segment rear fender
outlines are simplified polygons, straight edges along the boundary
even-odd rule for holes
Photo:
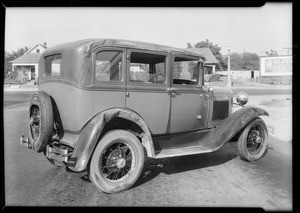
[[[249,106],[241,109],[233,113],[220,124],[216,127],[201,141],[199,141],[200,144],[214,151],[220,148],[249,123],[251,121],[255,118],[262,115],[269,116],[269,114],[263,109],[256,107]]]
[[[81,171],[85,169],[94,150],[94,149],[98,142],[98,139],[107,122],[109,122],[112,118],[117,117],[123,118],[131,121],[137,124],[143,130],[144,134],[142,140],[142,145],[146,148],[147,152],[150,157],[155,155],[151,133],[143,119],[135,112],[127,108],[112,108],[107,110],[100,112],[88,121],[82,129],[76,142],[72,155],[68,161],[67,165],[71,170],[76,171]]]

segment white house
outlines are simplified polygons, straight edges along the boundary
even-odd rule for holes
[[[47,43],[44,42],[44,44],[37,44],[21,56],[12,61],[10,61],[12,64],[12,68],[13,70],[17,70],[19,72],[23,71],[23,72],[28,78],[28,80],[35,80],[38,76],[38,64],[39,58],[42,52],[46,49],[47,49]]]

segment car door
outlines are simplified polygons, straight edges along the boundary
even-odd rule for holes
[[[129,49],[127,53],[127,77],[126,100],[126,107],[127,107],[137,112],[144,120],[148,126],[152,134],[163,134],[167,132],[169,122],[170,110],[170,96],[167,90],[169,83],[169,75],[168,68],[169,60],[168,53],[166,52]]]
[[[208,99],[203,93],[201,86],[203,82],[203,73],[202,64],[197,57],[185,56],[186,55],[173,54],[172,61],[171,86],[168,90],[171,95],[171,104],[170,127],[170,133],[175,133],[199,130],[207,127],[208,109]]]
[[[93,102],[92,110],[94,114],[107,109],[115,107],[125,107],[125,94],[126,90],[125,77],[125,68],[124,63],[126,59],[126,49],[118,48],[100,48],[95,51],[93,62],[94,70]]]

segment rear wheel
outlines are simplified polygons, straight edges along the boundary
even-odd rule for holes
[[[240,156],[245,160],[250,161],[254,161],[259,159],[262,158],[267,150],[267,143],[268,135],[267,128],[264,122],[261,118],[258,117],[253,120],[244,130],[242,134],[241,134],[237,145]]]
[[[90,179],[98,188],[104,192],[109,193],[113,193],[129,189],[138,179],[142,171],[144,163],[144,154],[143,147],[137,137],[131,133],[127,131],[121,130],[114,130],[109,132],[101,139],[96,148],[92,157],[90,165]]]
[[[29,117],[29,135],[33,142],[32,146],[35,151],[40,152],[44,151],[46,147],[46,146],[51,140],[51,139],[53,132],[53,114],[52,103],[49,94],[43,91],[38,91],[32,96],[29,109]]]

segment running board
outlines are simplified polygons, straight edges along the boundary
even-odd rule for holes
[[[209,153],[213,151],[214,150],[210,149],[204,148],[200,146],[190,146],[188,147],[183,147],[171,149],[165,149],[158,152],[156,152],[156,154],[155,158],[163,158],[172,157],[181,156],[197,154],[205,153]]]

